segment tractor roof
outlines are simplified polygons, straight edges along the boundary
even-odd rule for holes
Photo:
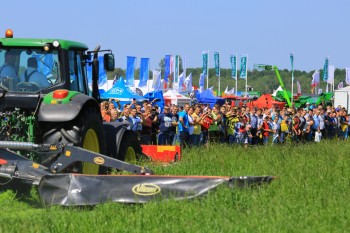
[[[67,49],[76,48],[84,50],[88,49],[87,45],[86,45],[82,43],[68,40],[56,39],[40,39],[20,38],[0,38],[0,48],[2,44],[2,46],[27,47],[25,46],[32,47],[41,47],[49,43],[53,43],[54,41],[58,41],[62,49]]]

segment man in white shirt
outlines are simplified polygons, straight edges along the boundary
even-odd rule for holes
[[[29,82],[36,83],[40,88],[44,88],[50,86],[50,84],[45,75],[40,72],[37,70],[38,66],[37,59],[34,57],[30,57],[29,59],[28,57],[27,64],[28,68],[26,70],[22,75],[20,79],[21,82]]]

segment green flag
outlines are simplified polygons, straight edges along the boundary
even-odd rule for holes
[[[215,66],[215,70],[216,76],[220,77],[218,76],[220,76],[220,63],[219,52],[214,52],[214,58]]]
[[[231,68],[231,77],[235,79],[238,77],[236,77],[237,69],[237,62],[236,55],[232,55],[230,56]]]
[[[208,51],[203,51],[202,54],[203,61],[202,72],[205,76],[207,75],[208,61]]]
[[[247,55],[241,55],[240,73],[240,78],[244,79],[247,78]]]

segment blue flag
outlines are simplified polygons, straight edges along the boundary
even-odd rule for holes
[[[126,79],[126,85],[130,86],[134,86],[134,72],[136,57],[131,56],[127,56],[127,62]]]
[[[165,62],[164,77],[164,82],[167,83],[169,82],[168,77],[170,74],[170,63],[171,55],[166,55],[165,58]]]
[[[149,76],[149,58],[141,58],[140,65],[140,78],[139,87],[142,87],[147,85],[147,83]]]

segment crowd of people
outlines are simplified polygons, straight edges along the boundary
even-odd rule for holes
[[[133,130],[139,137],[141,144],[166,145],[174,145],[179,143],[182,148],[199,146],[214,143],[225,143],[245,146],[252,145],[282,144],[288,141],[294,143],[317,142],[326,139],[338,138],[339,139],[347,139],[350,129],[350,116],[345,108],[311,104],[307,103],[305,107],[301,108],[287,107],[280,109],[276,106],[270,108],[251,108],[244,106],[238,107],[234,107],[227,103],[221,106],[216,104],[212,108],[208,105],[201,104],[178,106],[177,105],[165,106],[162,110],[155,104],[146,100],[140,106],[134,98],[130,104],[126,104],[122,107],[118,100],[114,100],[106,101],[101,103],[101,113],[104,121],[109,122],[114,121],[125,122],[129,123],[128,130]]]

